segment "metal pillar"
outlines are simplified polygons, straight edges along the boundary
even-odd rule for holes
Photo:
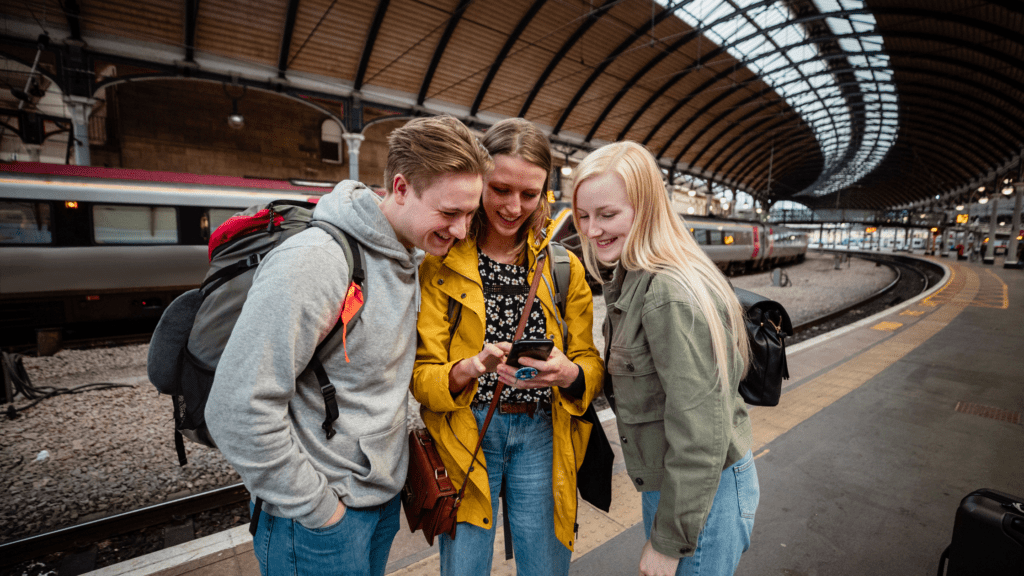
[[[1021,221],[1022,199],[1024,199],[1024,182],[1019,181],[1014,183],[1015,192],[1014,199],[1014,210],[1012,216],[1007,255],[1004,259],[1004,268],[1022,268],[1022,262],[1018,260],[1017,256],[1018,242],[1018,236],[1021,230]]]
[[[359,181],[359,149],[361,144],[365,138],[362,133],[344,133],[343,137],[348,148],[350,165],[349,176],[349,180]]]
[[[982,262],[989,265],[994,264],[995,258],[997,219],[998,195],[998,190],[994,193],[990,201],[991,207],[989,232],[988,236],[989,240],[988,244],[983,244]]]
[[[91,160],[89,146],[89,116],[96,101],[92,98],[70,95],[65,95],[64,102],[71,114],[72,124],[72,131],[70,135],[73,141],[75,156],[75,164],[81,166],[91,166]]]

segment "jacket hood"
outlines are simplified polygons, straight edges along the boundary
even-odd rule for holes
[[[402,245],[390,223],[380,209],[381,198],[361,182],[349,180],[341,181],[329,194],[322,196],[312,215],[313,220],[322,220],[334,225],[349,233],[360,241],[363,246],[393,260],[402,267],[413,271],[417,269],[424,256],[424,252],[417,248],[407,249]]]

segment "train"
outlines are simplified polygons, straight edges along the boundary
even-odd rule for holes
[[[679,215],[697,242],[724,273],[730,275],[762,271],[785,265],[803,262],[806,257],[809,239],[806,231],[752,221],[743,221]],[[582,258],[579,238],[571,217],[571,208],[568,202],[556,202],[553,206],[552,213],[557,225],[553,240],[560,241]]]
[[[200,284],[209,268],[207,245],[211,232],[232,215],[251,206],[279,199],[314,202],[333,187],[334,183],[270,180],[20,162],[0,164],[0,346],[20,346],[55,341],[58,349],[62,341],[151,332],[168,304],[181,293]],[[715,262],[727,273],[761,270],[805,259],[808,238],[804,232],[748,222],[686,217],[687,227]],[[554,239],[582,254],[567,201],[552,204],[552,216],[556,223]],[[596,293],[600,284],[587,277]]]
[[[37,343],[43,338],[60,341],[151,332],[166,306],[179,294],[200,284],[209,268],[207,245],[210,232],[232,215],[248,207],[281,198],[313,202],[329,189],[283,181],[18,162],[0,165],[0,347]]]

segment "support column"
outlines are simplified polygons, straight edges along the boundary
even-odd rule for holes
[[[64,96],[64,102],[71,114],[72,124],[72,131],[70,135],[73,140],[73,144],[75,156],[75,164],[81,166],[91,166],[91,159],[89,145],[89,116],[96,101],[92,98],[70,95]]]
[[[988,265],[994,265],[995,257],[997,221],[998,191],[998,180],[997,185],[990,201],[991,207],[989,233],[989,242],[983,245],[982,262]]]
[[[1008,246],[1008,251],[1004,261],[1004,268],[1022,268],[1024,265],[1017,257],[1018,241],[1017,237],[1021,230],[1021,221],[1022,199],[1024,199],[1024,182],[1018,181],[1013,184],[1015,189],[1014,202],[1014,209],[1011,222],[1011,227]]]
[[[348,149],[349,161],[350,165],[349,176],[349,180],[359,181],[359,149],[361,144],[365,138],[362,133],[346,133],[342,135]]]

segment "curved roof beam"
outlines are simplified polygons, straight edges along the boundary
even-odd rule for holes
[[[936,11],[913,10],[900,8],[890,9],[863,9],[834,11],[815,14],[785,21],[761,29],[762,32],[794,23],[807,22],[846,15],[863,14],[877,15],[886,14],[900,14],[918,17],[925,16],[947,21],[954,21],[961,25],[967,24],[1011,40],[1020,44],[1020,37],[1008,29],[975,19],[965,18]],[[634,116],[625,130],[619,136],[620,140],[625,135],[642,113],[643,107],[641,112]],[[874,155],[878,146],[874,144],[869,144],[870,148],[867,154]],[[874,30],[870,35],[880,36],[880,32]],[[657,98],[648,99],[648,105]],[[669,84],[674,80],[670,79],[662,88]],[[682,72],[679,76],[690,72],[687,70]],[[854,134],[850,138],[854,138],[858,135]],[[606,114],[601,117],[602,122]],[[850,151],[857,153],[863,151]],[[734,39],[733,44],[738,43]],[[591,129],[591,134],[595,131]]]
[[[914,150],[918,148],[924,148],[942,157],[944,161],[936,164],[927,166],[927,169],[948,174],[952,181],[963,180],[969,180],[975,175],[987,172],[988,168],[981,165],[976,162],[972,164],[977,171],[973,175],[963,167],[964,157],[950,155],[951,150],[947,148],[941,148],[935,149],[931,143],[914,139],[914,141],[907,142],[904,147]],[[751,171],[764,165],[767,153],[762,149],[748,160],[742,168],[742,178],[748,177]],[[962,176],[949,173],[952,168],[964,171]],[[753,178],[751,182],[758,182],[764,180],[759,178]],[[775,151],[778,156],[778,144]]]
[[[945,42],[966,48],[974,49],[978,52],[990,57],[998,59],[1017,69],[1024,69],[1024,61],[994,50],[985,46],[957,42],[953,39],[944,36],[933,34],[905,33],[886,34],[886,38],[895,37],[908,37],[916,39]],[[832,69],[822,72],[835,75],[863,70],[879,70],[888,72],[892,68],[882,69],[870,67],[850,67],[843,69]],[[663,154],[694,119],[692,116],[664,147],[659,155]],[[837,35],[833,38],[849,38],[869,36],[877,36],[875,32],[860,32],[846,35]],[[718,116],[702,130],[702,134],[727,116],[732,111],[726,111]],[[676,157],[673,163],[677,163],[693,143],[700,137],[691,139]],[[727,93],[731,93],[749,85],[750,81],[736,83]],[[807,43],[813,40],[820,42],[826,39],[819,37],[815,39],[809,39],[802,43]],[[801,95],[808,91],[791,94],[793,97]],[[749,60],[745,60],[740,63],[745,66]],[[695,156],[694,163],[703,154]],[[722,94],[719,98],[724,98],[727,94]],[[866,52],[862,54],[870,55],[873,53]],[[848,83],[840,83],[840,87]],[[759,58],[765,56],[760,54]]]
[[[498,55],[493,62],[484,81],[481,85],[470,109],[470,116],[475,116],[480,108],[488,90],[496,75],[512,48],[530,23],[548,0],[535,0],[531,6],[517,24],[515,28],[509,36]]]
[[[1000,91],[989,90],[990,93],[1008,107],[1018,109],[1024,116],[1024,105],[1009,97]],[[938,71],[929,69],[900,67],[899,71],[903,73],[915,73],[930,76],[936,76]],[[995,76],[1000,79],[1005,83],[1017,86],[1017,90],[1024,91],[1024,84],[1018,83],[1003,75],[990,71],[980,72],[990,76]],[[949,64],[958,64],[962,66],[971,67],[970,63],[965,63],[961,61],[936,55],[930,55],[930,58]],[[955,77],[941,76],[943,80],[969,85],[975,88],[975,84],[959,77]],[[745,144],[736,150],[741,150],[752,141],[753,137],[752,135]],[[749,129],[751,134],[757,134],[753,129],[760,125],[756,125]]]
[[[605,0],[601,6],[595,9],[591,9],[583,19],[583,21],[552,59],[538,79],[530,92],[521,109],[518,116],[524,118],[535,99],[551,74],[568,52],[589,29],[602,17],[609,12],[611,7],[620,0]]]
[[[298,8],[299,0],[289,0],[286,15],[286,21],[284,26],[279,54],[278,67],[278,77],[283,79],[288,66],[288,58],[290,54],[291,45]],[[194,2],[198,5],[198,0],[185,0],[190,4]]]
[[[988,114],[986,110],[979,110],[974,105],[961,109],[969,114],[979,116],[988,122],[988,130],[1002,133],[998,135],[993,134],[1006,147],[1016,147],[1016,142],[1004,137],[1010,133],[1001,122]],[[713,127],[724,121],[736,111],[758,97],[755,93],[731,109],[722,113],[706,126],[687,143],[686,147],[673,162],[678,163],[683,155],[693,143],[697,142],[708,131]],[[725,129],[714,136],[694,157],[694,164],[707,153],[710,147],[738,127],[761,109],[754,108],[741,118],[731,121]],[[936,107],[930,105],[933,101],[931,92],[926,96],[928,104],[923,105],[919,103],[911,104],[908,100],[907,83],[901,83],[900,100],[903,107],[908,113],[912,113],[911,105],[918,109],[927,108],[936,111]],[[1012,116],[1004,115],[1005,119],[1016,124],[1024,133],[1024,124]],[[714,164],[721,152],[719,152],[707,162],[708,169],[713,169]],[[739,134],[721,149],[728,149],[738,139]],[[982,139],[981,143],[990,144],[987,140]],[[962,96],[965,101],[969,101],[966,96]]]
[[[652,69],[665,58],[679,50],[689,42],[701,36],[701,28],[695,28],[683,35],[664,50],[656,55],[635,74],[622,85],[599,115],[587,134],[585,141],[590,142],[594,135],[609,115],[611,111],[618,103],[625,94],[638,85],[639,81]],[[777,0],[763,0],[747,6],[742,10],[747,10],[758,7],[772,4]],[[735,11],[723,17],[714,23],[723,22],[735,17],[740,10]],[[616,139],[622,139],[621,135]]]
[[[955,97],[964,107],[962,108],[972,114],[978,115],[988,120],[997,131],[1002,131],[1007,134],[1013,134],[1002,124],[1006,123],[1013,124],[1019,131],[1024,132],[1024,122],[1013,116],[1004,112],[1002,108],[980,108],[976,105],[977,101],[971,98],[972,93],[944,88],[944,95]],[[716,136],[716,140],[723,138],[731,131],[742,129],[707,162],[708,166],[712,166],[723,151],[731,149],[738,139],[750,135],[741,123],[760,110],[756,109],[739,119],[728,128]],[[935,97],[933,91],[936,87],[918,82],[901,82],[901,101],[905,101],[906,97],[920,97],[930,101]],[[913,91],[908,93],[907,88],[920,88],[921,92]],[[998,120],[989,114],[993,112],[1001,116]],[[697,157],[703,156],[706,151],[707,145]],[[746,143],[737,149],[741,150],[746,147]],[[1016,147],[1016,141],[1012,146]],[[913,112],[912,107],[909,112]]]
[[[185,62],[195,63],[195,42],[196,30],[199,7],[199,0],[185,0],[184,42],[185,50]],[[67,5],[68,19],[72,38],[81,41],[80,29],[78,25],[78,6],[76,0],[71,0]],[[72,23],[72,11],[74,14],[74,23]]]
[[[432,57],[431,61],[425,73],[417,99],[417,105],[423,105],[430,87],[434,75],[441,60],[453,33],[472,0],[459,0],[459,4],[449,19],[444,30]]]
[[[597,65],[591,74],[584,82],[565,108],[561,116],[553,127],[552,134],[558,134],[582,97],[594,82],[616,58],[623,54],[635,41],[646,34],[658,24],[673,14],[674,7],[670,6],[665,8],[648,22],[638,27],[607,56]]]
[[[389,6],[390,0],[379,0],[372,22],[365,41],[357,71],[353,84],[354,90],[360,91],[364,83],[369,62],[373,52],[378,35]]]

